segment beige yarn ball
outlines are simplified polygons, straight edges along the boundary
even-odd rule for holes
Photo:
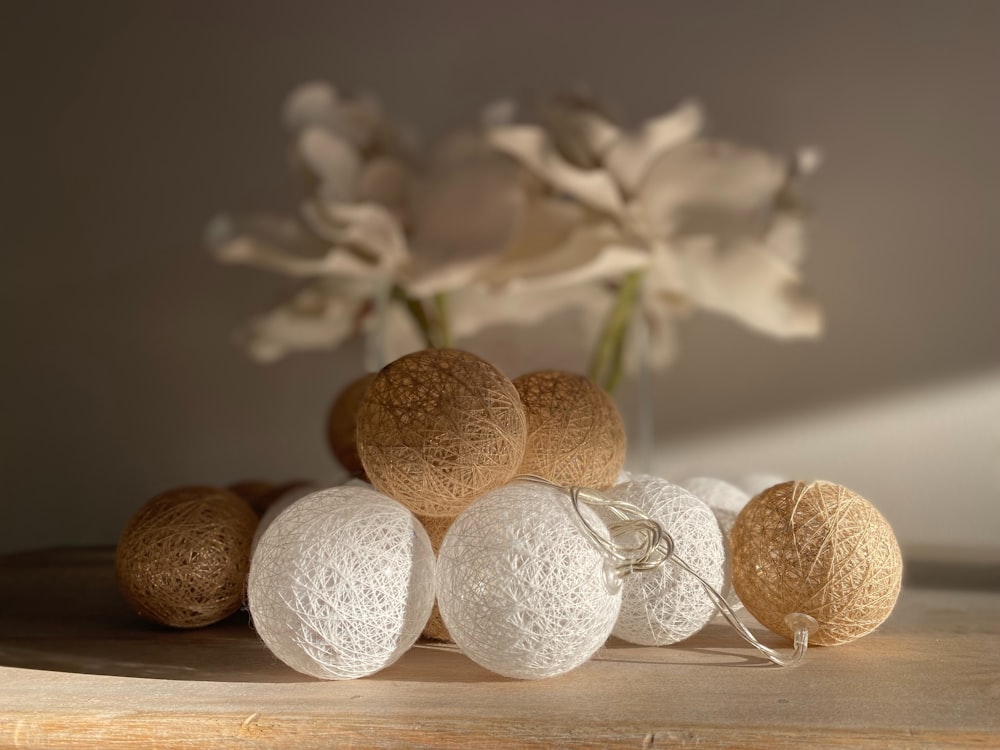
[[[364,470],[357,450],[356,431],[358,409],[364,395],[375,376],[375,373],[368,373],[352,382],[337,395],[328,411],[326,427],[327,441],[331,451],[339,463],[352,475],[362,475]]]
[[[448,530],[455,519],[454,517],[421,517],[417,516],[428,535],[435,555],[439,552],[441,544]],[[444,622],[436,601],[433,606],[431,615],[421,634],[424,638],[438,641],[449,642],[453,640]]]
[[[357,419],[357,449],[367,476],[376,488],[410,508],[416,515],[430,517],[455,517],[477,497],[508,482],[514,476],[523,457],[526,437],[526,421],[523,407],[513,383],[490,363],[468,352],[454,349],[429,349],[404,356],[386,366],[374,378],[360,404]]]
[[[198,486],[178,488],[152,498],[133,515],[122,532],[116,552],[116,578],[123,597],[143,617],[157,623],[178,628],[193,628],[212,624],[236,612],[243,602],[253,536],[259,519],[247,502],[231,491],[219,488]]]
[[[525,408],[528,424],[528,435],[524,458],[519,469],[520,474],[536,475],[560,485],[606,489],[615,484],[624,466],[626,450],[626,435],[623,421],[613,400],[595,383],[583,376],[558,370],[544,370],[520,376],[514,382]]]
[[[870,502],[848,489],[832,482],[784,482],[765,490],[752,499],[739,514],[731,532],[733,586],[747,610],[768,629],[792,639],[793,633],[784,620],[789,613],[800,612],[813,616],[820,626],[810,638],[811,645],[838,645],[858,638],[877,628],[891,614],[901,586],[902,564],[898,543],[888,522]]]

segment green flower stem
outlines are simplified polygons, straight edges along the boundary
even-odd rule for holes
[[[438,346],[445,348],[451,347],[453,344],[450,325],[449,310],[449,301],[446,293],[442,292],[434,295],[433,300],[435,308],[438,332]]]
[[[440,348],[453,346],[450,326],[448,297],[445,293],[438,293],[432,298],[433,306],[433,314],[429,314],[424,301],[411,297],[401,287],[397,286],[393,288],[393,298],[404,304],[418,326],[425,344],[429,348]]]
[[[623,370],[625,344],[628,328],[638,302],[642,275],[642,271],[634,271],[625,276],[619,289],[618,294],[596,345],[589,372],[589,376],[609,393],[613,393],[620,381]]]
[[[431,321],[423,305],[420,301],[409,296],[398,286],[393,287],[393,297],[404,304],[416,323],[420,331],[426,346],[430,348],[435,347],[435,333],[433,329]]]

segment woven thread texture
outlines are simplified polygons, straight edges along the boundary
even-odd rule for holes
[[[439,579],[438,600],[443,618],[454,640],[469,657],[487,669],[509,677],[529,679],[561,675],[586,661],[608,638],[617,616],[621,599],[619,588],[610,584],[605,557],[584,534],[564,492],[556,488],[516,482],[481,497],[454,522],[443,541],[438,562]],[[600,519],[587,508],[581,508],[595,528],[604,527]]]
[[[420,516],[455,517],[477,497],[511,480],[525,455],[526,423],[523,407],[513,383],[490,363],[470,353],[453,349],[435,349],[412,353],[389,364],[373,379],[358,409],[357,448],[368,477],[377,489],[398,500]]]
[[[732,585],[732,555],[729,536],[738,514],[751,498],[744,490],[724,480],[711,477],[691,477],[678,483],[700,499],[713,511],[722,533],[725,559],[724,566],[724,581],[720,592],[732,609],[739,609],[743,606]]]
[[[253,624],[264,643],[279,659],[300,672],[324,679],[351,679],[371,674],[393,663],[414,643],[430,613],[434,589],[434,559],[428,536],[414,516],[397,502],[373,490],[355,486],[342,486],[314,493],[293,503],[270,524],[254,551],[248,583],[248,600]]]
[[[524,405],[528,424],[527,443],[519,474],[539,476],[560,485],[606,489],[616,482],[624,466],[626,451],[626,434],[623,422],[615,403],[598,385],[583,376],[558,370],[544,370],[520,376],[513,381]]]
[[[750,501],[738,517],[731,534],[734,587],[749,612],[771,631],[793,637],[783,618],[794,611],[809,614],[819,622],[819,631],[810,636],[810,644],[836,645],[848,642],[875,630],[890,614],[898,597],[902,576],[902,562],[899,547],[890,525],[871,503],[843,486],[828,482],[786,482],[767,489]]]
[[[681,641],[700,631],[715,614],[716,606],[695,577],[668,561],[654,570],[631,574],[625,578],[621,611],[613,633],[623,640],[642,645],[665,645]],[[608,492],[609,498],[634,504],[646,515],[660,524],[674,540],[675,553],[714,588],[719,591],[723,582],[724,553],[722,535],[714,515],[708,506],[684,488],[662,479],[646,478],[617,485]]]
[[[120,537],[116,552],[116,578],[123,596],[138,613],[151,621],[177,628],[201,627],[221,620],[237,611],[243,601],[252,540],[258,522],[256,514],[247,502],[231,491],[212,487],[184,487],[171,490],[149,500],[130,519]]]

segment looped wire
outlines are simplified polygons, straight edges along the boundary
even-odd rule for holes
[[[541,477],[533,475],[520,475],[517,479],[558,487],[568,493],[574,510],[583,530],[594,544],[614,561],[616,573],[620,579],[632,574],[655,570],[668,561],[694,577],[700,584],[728,622],[744,640],[773,663],[780,666],[795,666],[802,662],[808,646],[809,635],[818,629],[818,622],[809,615],[797,612],[787,615],[786,622],[794,634],[792,654],[786,655],[761,643],[749,630],[723,596],[685,561],[677,555],[673,538],[659,523],[645,515],[638,507],[625,501],[614,500],[594,489],[579,487],[563,487]],[[594,527],[579,508],[581,503],[594,508],[602,508],[617,519],[607,525],[607,535]]]

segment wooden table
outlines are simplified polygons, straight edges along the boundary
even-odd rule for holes
[[[249,628],[245,613],[200,631],[171,631],[143,623],[124,606],[115,587],[111,549],[30,552],[0,559],[0,747],[165,748],[493,747],[652,748],[683,746],[751,748],[798,747],[902,748],[919,747],[1000,747],[1000,592],[905,588],[891,619],[875,633],[847,646],[811,649],[802,667],[784,670],[763,662],[721,621],[685,643],[665,648],[636,647],[612,640],[593,660],[563,677],[538,681],[512,681],[483,670],[456,651],[416,646],[393,666],[369,678],[343,682],[318,681],[296,673],[274,659]],[[754,625],[758,636],[773,646],[785,644]]]

